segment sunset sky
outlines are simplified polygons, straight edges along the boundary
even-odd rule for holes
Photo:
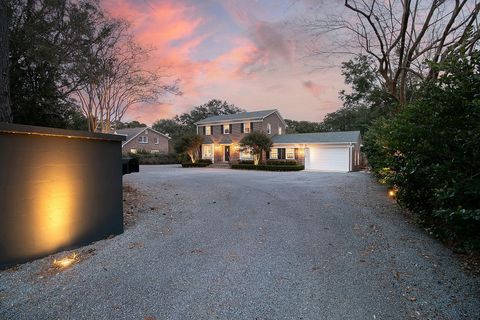
[[[285,118],[298,120],[321,121],[326,113],[336,110],[342,105],[337,93],[345,87],[339,68],[315,68],[323,64],[320,57],[308,58],[309,52],[306,48],[309,41],[299,26],[301,20],[311,12],[310,1],[288,0],[238,0],[104,0],[104,6],[111,15],[124,18],[130,22],[137,42],[142,45],[156,48],[149,61],[150,66],[168,66],[170,74],[179,79],[183,96],[166,96],[161,104],[134,106],[123,120],[137,120],[149,124],[161,118],[169,118],[215,98],[227,101],[250,111],[277,108]],[[326,1],[321,10],[325,13],[342,6],[340,2]],[[338,61],[345,60],[349,57],[340,57]]]

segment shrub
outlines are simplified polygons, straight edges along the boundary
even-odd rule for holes
[[[147,152],[140,152],[138,153],[129,153],[128,156],[137,159],[141,165],[156,165],[171,164],[175,164],[179,163],[178,158],[176,154],[149,153]]]
[[[252,160],[239,160],[238,163],[241,164],[254,164],[254,161]]]
[[[188,162],[184,162],[183,164],[182,162],[182,167],[186,168],[191,167],[206,167],[210,164],[206,163],[198,162],[194,163]]]
[[[232,164],[231,167],[233,169],[255,170],[272,171],[299,171],[304,170],[304,165],[273,165],[261,164],[257,165],[251,164]]]
[[[442,70],[444,74],[436,81],[423,84],[416,102],[408,106],[393,119],[382,119],[374,123],[365,137],[365,151],[373,171],[382,181],[398,188],[397,198],[400,204],[412,211],[418,220],[442,238],[471,247],[480,248],[480,160],[479,156],[480,144],[480,98],[477,93],[480,86],[480,78],[475,68],[480,64],[479,52],[469,58],[458,56],[451,58]]]
[[[212,160],[210,159],[200,159],[196,161],[199,163],[212,164]]]
[[[269,165],[298,165],[298,162],[294,160],[277,160],[269,159],[271,160],[267,160],[266,164]]]

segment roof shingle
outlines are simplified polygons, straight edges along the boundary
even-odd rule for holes
[[[342,132],[325,132],[311,133],[293,134],[277,135],[272,138],[273,142],[277,144],[286,143],[344,143],[357,142],[360,137],[360,131],[344,131]]]

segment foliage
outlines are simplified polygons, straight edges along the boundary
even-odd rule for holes
[[[201,146],[203,142],[203,138],[196,134],[190,134],[190,133],[182,136],[176,141],[175,146],[175,151],[180,154],[184,154],[188,155],[192,163],[196,163],[200,156],[200,152]]]
[[[76,114],[78,110],[68,96],[85,78],[89,70],[80,67],[80,63],[85,59],[85,52],[97,41],[101,40],[102,36],[95,38],[89,36],[90,28],[100,19],[104,18],[100,7],[96,1],[91,0],[73,1],[69,0],[43,1],[14,0],[9,2],[10,30],[10,70],[11,102],[14,122],[18,123],[65,128],[75,127]]]
[[[478,93],[480,86],[480,53],[477,51],[470,55],[459,53],[452,55],[442,64],[433,64],[431,68],[442,75],[439,79],[425,82],[420,89],[417,101],[407,107],[393,119],[378,119],[365,136],[365,149],[370,165],[379,178],[397,188],[398,201],[416,214],[421,222],[434,228],[438,235],[459,242],[465,241],[480,244],[480,160],[479,156],[480,144],[480,97]]]
[[[231,167],[233,169],[255,170],[272,171],[299,171],[304,170],[304,165],[277,165],[257,164],[259,165],[251,164],[232,164]]]
[[[134,120],[135,121],[128,122],[124,122],[118,121],[114,122],[114,125],[115,129],[135,128],[142,127],[147,127],[147,125],[138,121]]]
[[[336,111],[328,114],[324,117],[322,124],[323,131],[354,131],[359,130],[363,134],[367,131],[372,122],[381,117],[389,117],[396,113],[396,102],[390,95],[385,92],[378,78],[376,70],[372,68],[373,62],[368,56],[358,56],[346,62],[342,63],[342,74],[345,79],[345,83],[352,86],[350,93],[343,90],[339,93],[343,103],[343,107]]]
[[[183,162],[182,165],[182,167],[207,167],[209,164],[210,163],[200,162],[193,163],[189,162]]]
[[[138,159],[140,165],[158,165],[171,164],[175,164],[180,163],[176,154],[165,154],[159,153],[141,152],[142,151],[135,153],[129,153],[129,157],[135,158]]]
[[[168,134],[172,139],[174,142],[183,135],[189,133],[193,134],[196,131],[193,129],[189,129],[184,125],[183,125],[172,119],[160,119],[153,123],[152,128],[164,134]]]
[[[266,163],[268,165],[298,165],[298,162],[295,160],[267,160]]]
[[[270,136],[260,131],[255,131],[245,136],[240,140],[240,144],[241,150],[245,152],[250,152],[253,156],[255,166],[258,165],[261,160],[262,156],[262,152],[269,152],[273,144],[272,140]]]
[[[225,101],[217,100],[218,99],[213,99],[202,105],[194,107],[191,111],[175,116],[174,120],[178,123],[187,127],[188,128],[195,128],[195,123],[208,117],[213,116],[222,115],[233,114],[246,111],[231,104],[230,104]]]
[[[325,131],[322,125],[322,123],[306,121],[299,121],[287,119],[285,119],[285,121],[287,125],[286,132],[287,134],[302,133],[321,132]]]

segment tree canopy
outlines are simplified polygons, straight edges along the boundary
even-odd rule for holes
[[[270,150],[273,144],[272,140],[269,135],[263,132],[259,131],[254,131],[243,137],[240,141],[240,146],[243,151],[250,152],[253,156],[255,165],[259,164],[262,158],[262,152],[268,153]]]
[[[175,116],[174,120],[180,124],[191,128],[195,128],[195,123],[201,120],[211,116],[233,114],[246,111],[245,110],[235,106],[234,104],[230,104],[227,102],[216,99],[212,99],[206,103],[195,107],[191,111]]]

